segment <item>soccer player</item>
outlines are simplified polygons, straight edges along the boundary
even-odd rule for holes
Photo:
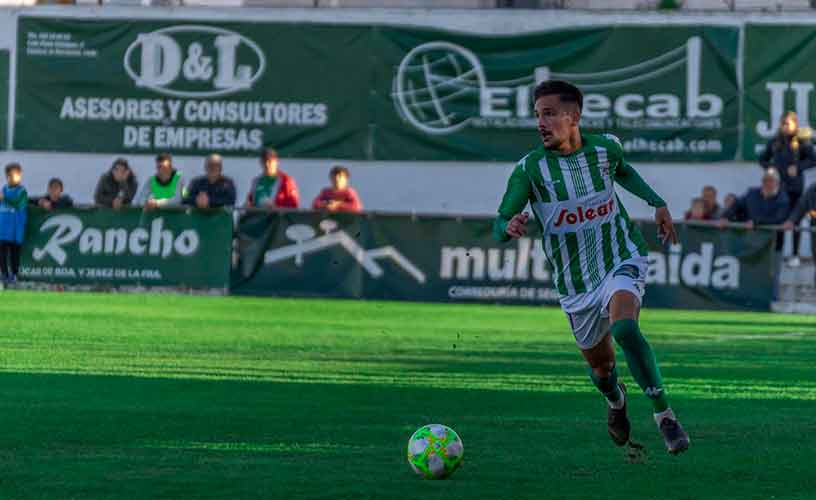
[[[618,379],[612,338],[621,346],[631,373],[654,407],[654,417],[669,453],[676,454],[688,449],[689,439],[669,405],[655,357],[638,324],[647,266],[647,246],[639,231],[630,221],[614,190],[615,182],[654,207],[659,236],[663,243],[678,241],[667,205],[624,160],[621,144],[615,136],[583,134],[579,128],[583,97],[579,89],[565,81],[546,81],[535,87],[534,104],[542,144],[519,161],[512,173],[494,224],[494,236],[503,242],[524,236],[529,215],[523,211],[529,202],[542,231],[544,251],[553,269],[554,281],[577,343],[589,366],[592,381],[608,402],[608,432],[615,444],[621,447],[629,442],[630,424],[627,414],[626,388]]]

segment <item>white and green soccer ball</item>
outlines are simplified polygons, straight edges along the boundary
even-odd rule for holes
[[[409,464],[416,473],[427,479],[443,479],[448,477],[463,463],[464,449],[462,441],[453,429],[439,424],[430,424],[420,428],[409,438],[407,456]]]

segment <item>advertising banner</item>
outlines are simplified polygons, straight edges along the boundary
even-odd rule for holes
[[[733,160],[737,147],[739,116],[739,91],[737,81],[738,27],[666,26],[600,26],[504,36],[467,35],[440,31],[393,28],[378,29],[379,41],[373,45],[384,64],[378,65],[378,119],[374,145],[377,158],[390,158],[400,154],[419,160],[517,160],[540,143],[532,107],[532,90],[541,80],[562,79],[576,84],[585,94],[581,126],[587,132],[609,132],[619,136],[629,159],[658,161]]]
[[[757,159],[769,141],[778,133],[781,118],[786,111],[796,111],[800,127],[810,127],[813,116],[811,112],[816,70],[811,62],[816,54],[816,31],[812,25],[746,24],[745,28],[744,101],[744,124],[743,155],[746,160]]]
[[[582,127],[589,132],[609,132],[620,136],[629,159],[657,161],[705,161],[734,159],[738,142],[739,102],[737,67],[738,27],[696,26],[605,26],[497,36],[390,26],[216,22],[22,17],[18,25],[15,149],[76,152],[205,154],[214,151],[232,155],[256,155],[265,145],[279,149],[284,156],[387,160],[458,161],[516,161],[539,143],[532,107],[532,90],[541,80],[564,79],[574,82],[585,94]]]
[[[491,218],[456,218],[304,213],[273,214],[253,212],[241,216],[237,227],[239,259],[232,275],[231,292],[237,294],[328,297],[529,304],[556,304],[559,297],[553,287],[550,270],[539,239],[534,231],[527,237],[504,244],[491,239]],[[655,307],[748,309],[769,310],[772,298],[772,234],[754,230],[748,238],[742,230],[719,230],[715,228],[680,226],[681,244],[664,248],[656,241],[656,227],[651,223],[640,223],[641,228],[650,246],[646,304]]]
[[[232,246],[233,219],[231,212],[222,210],[185,212],[164,210],[146,213],[138,209],[124,209],[117,211],[102,209],[78,209],[50,212],[37,208],[31,208],[21,260],[20,281],[37,281],[69,285],[173,287],[223,289],[227,287]]]
[[[274,146],[287,156],[363,158],[368,121],[366,104],[371,77],[367,28],[347,26],[247,23],[95,19],[20,17],[18,26],[15,149],[24,150],[121,153],[150,153],[161,151],[183,154],[207,154],[214,151],[231,155],[255,155],[266,146]]]

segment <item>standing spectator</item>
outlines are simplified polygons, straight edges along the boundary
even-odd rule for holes
[[[47,195],[37,198],[31,198],[31,203],[48,211],[68,208],[72,208],[74,203],[71,197],[63,193],[64,188],[62,180],[58,178],[51,178],[47,184]]]
[[[163,153],[156,156],[156,174],[148,179],[142,187],[141,191],[138,197],[139,204],[144,206],[145,210],[181,205],[185,189],[181,179],[182,175],[173,167],[171,154]]]
[[[22,175],[22,166],[18,163],[10,163],[5,168],[7,183],[0,193],[0,272],[5,283],[15,283],[19,269],[21,248],[23,242],[27,217],[28,194],[25,188],[21,185]]]
[[[313,202],[313,209],[320,210],[327,210],[332,212],[341,211],[358,213],[362,211],[362,205],[355,190],[349,186],[350,173],[346,167],[337,165],[331,169],[329,177],[333,187],[323,189]]]
[[[279,158],[277,152],[273,149],[267,149],[262,153],[261,160],[262,174],[254,179],[247,197],[246,204],[247,208],[297,208],[299,203],[299,196],[297,186],[293,178],[279,169]]]
[[[778,172],[781,180],[782,188],[787,194],[791,207],[795,206],[802,194],[804,187],[803,172],[813,166],[814,158],[813,146],[811,142],[812,131],[808,128],[799,129],[797,115],[793,112],[788,112],[782,118],[778,134],[768,142],[764,151],[760,157],[760,165],[764,168],[775,168]],[[800,232],[793,232],[793,254],[788,264],[794,267],[799,265],[799,250]]]
[[[798,225],[801,220],[805,215],[809,214],[811,221],[811,227],[813,227],[813,221],[816,220],[816,183],[813,183],[807,190],[792,210],[784,224],[786,230],[793,231],[795,226]],[[811,238],[816,237],[816,233],[812,232],[811,234]],[[796,230],[793,234],[797,234]]]
[[[706,213],[706,206],[705,202],[703,198],[694,198],[691,205],[690,210],[687,211],[685,215],[685,220],[690,221],[702,221],[709,220]]]
[[[138,187],[136,178],[126,159],[122,158],[118,158],[114,162],[110,170],[101,176],[96,187],[94,198],[96,205],[114,209],[118,209],[126,205],[130,205],[137,193]]]
[[[704,220],[712,220],[716,219],[721,210],[717,200],[717,192],[716,188],[710,185],[708,185],[703,187],[702,192],[702,199],[705,207],[704,216]]]
[[[782,224],[786,219],[790,210],[789,200],[785,191],[780,189],[780,177],[776,169],[767,169],[762,178],[762,184],[760,188],[750,188],[745,195],[737,199],[734,205],[724,213],[719,225],[722,229],[732,217],[740,213],[742,218],[735,218],[740,222],[747,222],[748,228],[752,229],[757,225],[765,225]],[[777,232],[776,250],[781,252],[784,241],[784,232]]]
[[[235,206],[236,192],[233,180],[223,175],[223,160],[219,154],[211,154],[204,162],[205,175],[193,179],[184,200],[184,204],[202,209],[209,208],[218,208],[226,206]]]

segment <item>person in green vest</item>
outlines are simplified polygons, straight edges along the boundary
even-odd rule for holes
[[[182,201],[185,194],[185,187],[182,180],[182,174],[173,167],[172,162],[172,156],[168,153],[161,153],[156,158],[156,174],[148,179],[142,187],[137,198],[137,204],[142,205],[146,211],[158,208],[162,208],[182,205]]]

